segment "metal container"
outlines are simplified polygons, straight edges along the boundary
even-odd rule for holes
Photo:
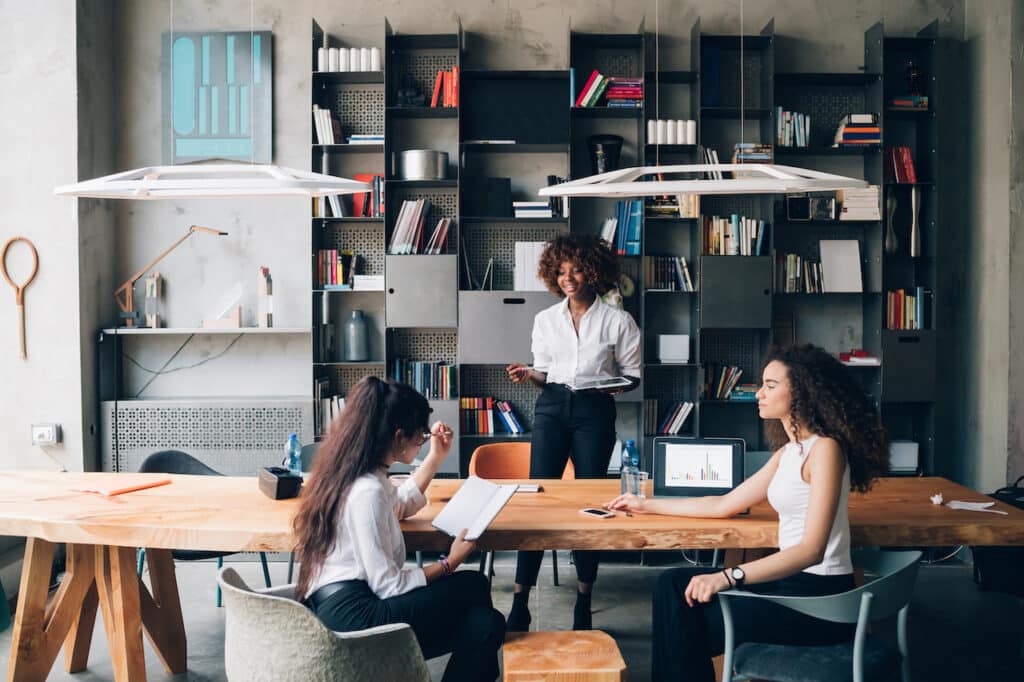
[[[447,152],[431,150],[408,150],[397,153],[397,163],[396,174],[398,178],[405,180],[442,180],[446,178],[448,163],[448,156]]]

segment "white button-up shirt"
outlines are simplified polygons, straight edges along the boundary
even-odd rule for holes
[[[578,336],[574,328],[567,298],[535,315],[532,337],[532,349],[535,370],[546,373],[548,383],[573,384],[577,378],[610,377],[622,375],[639,378],[641,374],[640,330],[631,315],[625,311],[607,304],[598,297],[580,319]]]
[[[354,481],[343,503],[337,530],[335,544],[312,583],[306,597],[324,585],[342,580],[364,580],[377,597],[382,599],[403,594],[426,584],[425,572],[419,567],[404,568],[406,549],[398,520],[412,516],[428,502],[411,477],[397,489],[381,469],[376,473],[365,474]]]

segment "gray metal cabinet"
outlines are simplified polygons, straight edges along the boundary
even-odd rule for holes
[[[505,364],[513,362],[532,362],[531,339],[534,318],[537,313],[558,302],[549,292],[473,291],[461,291],[459,295],[459,335],[457,359],[459,364]]]
[[[458,319],[456,291],[457,287],[457,257],[453,255],[432,255],[428,256],[387,256],[385,269],[386,315],[387,326],[391,328],[406,327],[456,327]]]
[[[705,328],[768,328],[771,324],[772,292],[772,262],[770,257],[721,256],[702,256],[700,263],[700,327]]]
[[[905,331],[882,330],[882,393],[881,397],[884,402],[929,402],[934,400],[936,356],[935,332],[931,330]]]

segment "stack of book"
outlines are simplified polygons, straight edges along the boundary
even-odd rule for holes
[[[445,400],[452,399],[457,383],[455,366],[445,362],[431,362],[417,361],[400,358],[395,358],[392,364],[391,377],[397,381],[410,385],[428,399]]]
[[[694,403],[687,401],[677,402],[672,404],[658,428],[657,433],[661,435],[677,435],[679,434],[694,406]]]
[[[323,377],[316,380],[314,387],[314,432],[317,437],[321,436],[328,432],[331,423],[341,412],[345,404],[345,399],[340,395],[331,395],[330,379]]]
[[[876,221],[881,219],[879,204],[879,189],[877,185],[871,185],[866,188],[854,188],[838,190],[836,194],[836,198],[841,207],[839,221]]]
[[[743,371],[739,366],[707,364],[705,368],[705,374],[706,382],[704,388],[704,398],[710,400],[727,400],[737,384]]]
[[[553,215],[550,202],[546,201],[513,201],[514,218],[551,218]]]
[[[889,108],[896,110],[927,110],[929,107],[929,99],[927,95],[898,95],[890,98],[889,103]]]
[[[353,250],[341,249],[320,249],[314,258],[313,272],[316,273],[314,287],[326,290],[347,290],[352,288],[352,279],[355,268],[356,258]]]
[[[796,147],[805,148],[809,146],[810,130],[810,115],[783,110],[780,105],[776,110],[776,145],[782,147]]]
[[[789,253],[776,254],[776,291],[786,293],[819,293],[823,291],[823,275],[821,262],[805,258],[797,254]]]
[[[925,298],[932,292],[921,287],[914,287],[909,289],[901,289],[887,292],[887,305],[886,328],[893,330],[921,330],[927,327]]]
[[[526,432],[516,416],[511,404],[506,401],[497,400],[493,403],[497,409],[497,413],[507,431],[512,434],[521,434]]]
[[[645,279],[644,285],[646,290],[653,291],[677,291],[690,292],[694,291],[691,277],[685,258],[672,256],[646,256],[644,269]]]
[[[452,66],[451,70],[447,71],[442,70],[438,70],[435,81],[430,107],[457,108],[459,104],[459,70],[458,66]]]
[[[695,218],[700,216],[700,200],[698,194],[684,193],[678,195],[647,197],[644,204],[646,216],[651,217],[682,218]],[[663,174],[658,173],[658,180],[664,180]]]
[[[430,202],[425,199],[403,201],[393,231],[388,253],[392,255],[419,254],[433,255],[447,252],[447,237],[451,221],[447,218],[441,218],[436,225],[429,239],[424,244],[424,221],[430,209]]]
[[[643,206],[643,200],[634,200],[618,201],[616,205],[616,216],[605,219],[601,231],[601,238],[619,255],[640,255],[640,241]]]
[[[841,119],[834,137],[834,147],[862,147],[881,144],[881,129],[878,122],[878,115],[874,113],[862,113],[860,114],[848,114]]]
[[[716,216],[705,216],[702,222],[702,239],[704,246],[704,255],[727,255],[760,256],[764,247],[767,225],[764,221],[733,214],[727,218]]]
[[[384,275],[364,275],[354,274],[352,277],[352,291],[384,291]]]
[[[329,110],[321,108],[314,104],[313,106],[314,128],[317,144],[322,145],[331,145],[339,143],[342,138],[342,130],[340,122]]]
[[[607,106],[613,108],[641,108],[643,104],[643,89],[644,81],[642,77],[636,78],[610,77],[605,94]]]
[[[356,145],[384,144],[384,134],[380,134],[354,134],[347,137],[346,139],[349,144]]]
[[[732,164],[755,163],[761,163],[770,164],[772,161],[772,146],[769,144],[757,143],[735,143],[732,159]]]
[[[899,183],[916,183],[917,179],[911,149],[906,146],[886,147],[885,156],[885,175],[887,181]]]
[[[758,384],[739,384],[734,387],[728,399],[732,401],[749,402],[757,402],[756,394],[759,389]]]

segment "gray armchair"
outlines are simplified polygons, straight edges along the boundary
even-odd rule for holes
[[[393,624],[347,633],[332,632],[307,608],[294,598],[294,584],[257,591],[251,590],[232,567],[221,569],[218,579],[223,591],[226,609],[225,638],[225,672],[229,680],[288,682],[327,682],[331,681],[430,682],[430,675],[415,636],[407,624]]]

